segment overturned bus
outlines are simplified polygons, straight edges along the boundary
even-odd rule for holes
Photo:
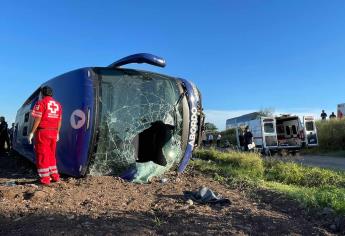
[[[200,92],[194,84],[187,80],[146,71],[122,68],[121,66],[132,63],[145,63],[161,67],[165,66],[165,59],[150,54],[142,53],[129,56],[113,63],[107,67],[90,67],[78,69],[61,75],[50,80],[41,85],[25,102],[17,112],[13,140],[13,149],[17,152],[31,161],[35,162],[33,146],[28,143],[27,138],[33,123],[31,112],[35,103],[40,99],[40,87],[49,86],[54,89],[54,98],[61,103],[63,110],[62,126],[60,132],[60,140],[57,144],[57,165],[60,172],[71,176],[80,177],[88,174],[95,175],[117,175],[129,180],[140,182],[146,182],[153,176],[157,176],[172,168],[177,168],[180,173],[184,170],[192,154],[193,148],[199,145],[202,125],[204,121]]]

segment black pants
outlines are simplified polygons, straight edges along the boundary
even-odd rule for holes
[[[10,149],[10,143],[9,136],[6,134],[2,134],[0,137],[0,151],[3,152],[6,150],[5,147],[5,142],[7,145],[7,149]]]

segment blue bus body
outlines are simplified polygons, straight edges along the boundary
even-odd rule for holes
[[[94,155],[97,151],[100,132],[100,119],[105,119],[100,116],[102,107],[100,104],[102,89],[101,78],[100,73],[121,73],[125,76],[126,74],[137,73],[138,76],[165,77],[164,75],[154,74],[150,72],[118,68],[114,67],[90,67],[78,69],[61,75],[50,80],[41,85],[24,103],[17,113],[13,138],[13,149],[26,158],[35,163],[34,146],[28,143],[27,137],[31,130],[33,122],[31,112],[34,105],[40,98],[40,88],[44,86],[49,86],[53,89],[54,93],[53,97],[61,103],[63,111],[62,120],[62,126],[60,132],[60,140],[57,144],[57,150],[56,155],[59,172],[68,175],[78,177],[85,176],[88,172],[90,165],[98,155]],[[200,138],[203,119],[201,101],[201,97],[195,85],[188,81],[183,79],[169,77],[167,80],[172,81],[176,80],[178,87],[182,92],[179,98],[181,101],[181,124],[180,135],[182,140],[180,144],[182,152],[178,165],[178,171],[182,172],[185,168],[192,154],[193,148],[198,145]],[[123,173],[129,180],[135,172],[133,172],[133,166],[129,166]],[[115,97],[118,95],[113,93],[114,101],[119,100]],[[127,63],[121,61],[122,65]]]
[[[74,176],[81,176],[85,174],[88,162],[88,155],[92,134],[93,136],[94,104],[94,98],[95,94],[92,76],[88,76],[91,70],[89,67],[72,71],[52,79],[41,85],[52,87],[54,91],[54,98],[62,104],[63,112],[63,120],[60,134],[62,138],[57,144],[57,151],[56,155],[58,164],[59,172]],[[39,100],[39,93],[35,92],[30,98],[21,108],[18,112],[16,118],[13,145],[13,149],[33,162],[35,162],[35,156],[33,146],[28,143],[27,136],[31,130],[33,122],[31,115],[31,111],[34,105]],[[81,117],[70,117],[75,110],[81,110],[85,115],[85,121],[77,120]],[[81,129],[75,129],[71,126],[71,119],[77,119],[72,122],[86,122]]]

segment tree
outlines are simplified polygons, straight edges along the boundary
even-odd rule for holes
[[[270,107],[271,108],[263,108],[259,111],[257,112],[261,115],[260,116],[270,117],[274,116],[274,113],[275,109]]]
[[[205,131],[208,132],[215,132],[219,129],[215,126],[215,124],[208,122],[206,122],[205,125]]]

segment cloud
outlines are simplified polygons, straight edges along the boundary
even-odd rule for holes
[[[215,124],[219,131],[225,130],[225,124],[227,119],[239,116],[260,110],[249,109],[247,110],[204,110],[204,112],[206,116],[205,122],[210,122],[214,124]],[[297,115],[302,119],[303,116],[314,116],[314,118],[318,119],[320,115],[321,111],[319,109],[313,108],[290,108],[288,109],[277,110],[273,113],[276,115],[286,114]]]

